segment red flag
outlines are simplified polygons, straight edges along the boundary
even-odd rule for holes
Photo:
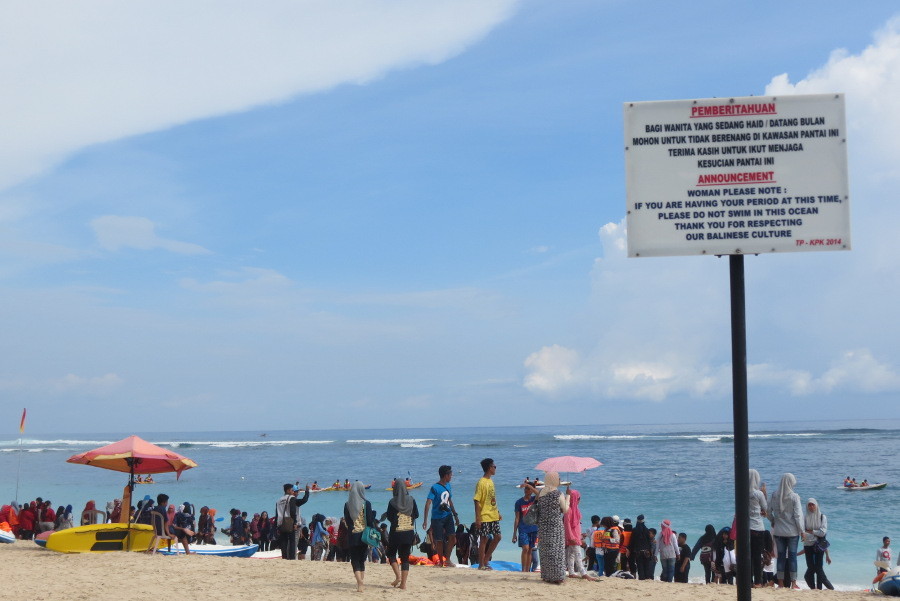
[[[20,433],[24,433],[26,417],[26,410],[24,407],[19,427]]]

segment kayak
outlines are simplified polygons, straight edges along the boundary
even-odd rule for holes
[[[567,481],[562,481],[561,483],[560,481],[560,486],[567,486],[571,485],[571,482]],[[540,484],[534,487],[535,488],[539,490],[544,488],[544,484]],[[519,484],[515,486],[518,488],[524,488],[524,484]]]
[[[412,490],[420,487],[424,484],[421,481],[407,486],[407,490]],[[386,491],[391,491],[394,489],[391,487],[383,489]]]
[[[259,545],[255,544],[249,545],[194,545],[190,547],[191,554],[227,557],[251,557],[258,551]],[[178,544],[173,544],[171,551],[164,547],[158,550],[158,554],[169,555],[184,555],[184,548]]]
[[[342,491],[345,492],[349,492],[350,488],[338,487],[326,487],[328,488],[310,489],[309,493],[330,492],[338,492]],[[370,489],[372,485],[370,484],[363,487],[367,490]]]
[[[12,532],[4,530],[0,530],[0,543],[14,543],[16,539]]]
[[[884,489],[887,485],[886,481],[885,483],[881,483],[864,486],[860,486],[850,487],[841,486],[837,487],[839,490],[854,491],[877,490]]]

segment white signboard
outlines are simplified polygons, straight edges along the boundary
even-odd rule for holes
[[[839,94],[773,97],[754,97],[625,103],[624,108],[627,203],[627,235],[629,256],[712,255],[850,249],[849,201],[844,96]]]

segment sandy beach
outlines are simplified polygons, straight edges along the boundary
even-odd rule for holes
[[[62,554],[39,548],[31,543],[19,542],[0,547],[0,553],[7,575],[0,598],[22,601],[60,600],[120,601],[131,597],[197,601],[268,600],[313,594],[318,600],[341,599],[356,595],[350,565],[345,563],[193,557],[148,556],[140,553]],[[657,581],[633,581],[610,578],[595,582],[571,579],[560,586],[544,584],[538,575],[507,572],[480,572],[476,570],[411,566],[408,591],[399,591],[389,586],[394,577],[388,565],[368,564],[366,574],[366,589],[362,596],[380,599],[394,597],[432,601],[436,598],[473,601],[489,598],[517,599],[529,594],[562,595],[577,599],[594,599],[600,596],[611,601],[636,601],[645,597],[667,598],[671,601],[719,601],[736,598],[736,587],[723,585],[668,584]],[[755,589],[752,597],[765,601],[797,595],[805,596],[839,595],[845,598],[863,598],[864,592],[808,591],[781,591],[769,589]]]

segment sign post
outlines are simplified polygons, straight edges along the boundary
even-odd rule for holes
[[[746,254],[851,249],[844,98],[841,94],[780,96],[625,103],[624,108],[628,256],[729,255],[731,304],[735,502],[737,532],[738,601],[750,601],[752,585],[749,518],[749,445],[744,260]]]

